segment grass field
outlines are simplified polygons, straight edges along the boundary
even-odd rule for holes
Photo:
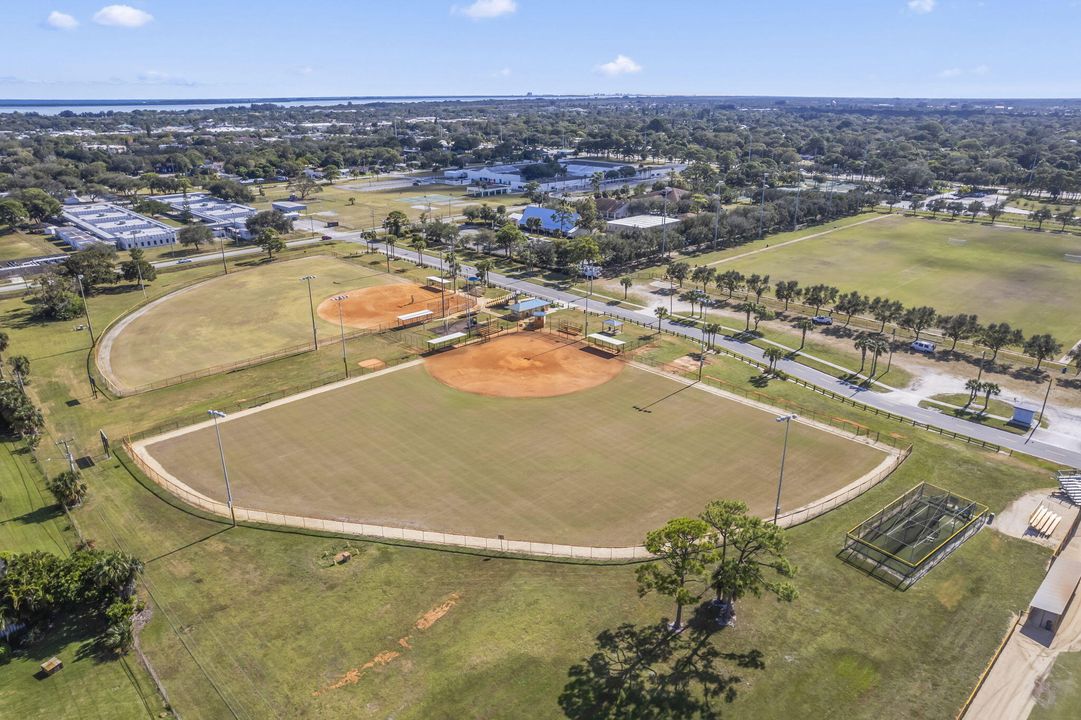
[[[312,340],[311,312],[306,284],[298,279],[309,274],[317,276],[312,282],[312,295],[316,306],[327,297],[353,289],[383,284],[392,281],[391,277],[373,268],[326,255],[270,264],[214,278],[155,303],[113,334],[112,346],[101,349],[98,361],[104,366],[104,357],[107,352],[112,375],[124,386],[134,387],[217,365],[226,365]],[[316,325],[321,339],[332,340],[340,334],[337,325],[317,318]]]
[[[565,717],[558,699],[568,689],[568,671],[598,650],[597,635],[627,622],[644,629],[673,612],[667,599],[636,595],[633,567],[579,565],[476,555],[242,527],[234,530],[193,513],[126,470],[113,460],[84,471],[91,489],[87,503],[72,513],[86,535],[103,548],[124,548],[147,562],[139,594],[154,611],[141,643],[184,720],[226,718],[362,718]],[[996,513],[1024,492],[1047,486],[1049,466],[979,450],[837,404],[787,382],[752,385],[755,369],[718,357],[705,368],[709,375],[826,413],[843,416],[877,430],[912,438],[914,453],[890,479],[851,503],[788,533],[801,596],[791,606],[751,597],[740,604],[739,623],[708,640],[721,652],[761,651],[765,668],[751,671],[722,660],[720,670],[743,675],[734,704],[721,708],[725,717],[788,718],[796,707],[804,717],[935,719],[954,716],[1010,623],[1010,613],[1026,605],[1043,576],[1048,550],[986,528],[907,592],[896,592],[836,559],[843,532],[919,481],[927,481],[988,504]],[[65,324],[32,321],[21,298],[1,298],[0,322],[12,336],[10,352],[30,355],[35,373],[30,390],[47,414],[50,433],[38,455],[52,473],[65,466],[52,441],[71,436],[80,448],[94,449],[98,426],[112,431],[146,426],[304,381],[341,365],[335,347],[122,400],[91,399],[85,380],[88,339]],[[34,680],[30,658],[0,665],[0,717],[157,718],[159,710],[134,657],[122,664],[72,659],[82,641],[52,646],[52,636],[34,654],[59,651],[67,666],[55,682]],[[11,514],[26,519],[0,525],[2,543],[48,543],[30,536],[39,524],[65,527],[44,502],[28,503]],[[90,297],[90,312],[103,326],[142,299],[135,290]],[[149,289],[153,297],[220,269],[191,267],[162,275]],[[693,350],[694,344],[667,336],[646,351],[652,360],[669,361]],[[393,649],[400,656],[356,674],[357,682],[313,698],[313,693]],[[458,603],[426,631],[416,630],[415,622],[456,593]],[[400,357],[401,348],[374,338],[360,338],[357,352]],[[329,569],[324,556],[348,546],[359,550],[356,561]],[[713,460],[717,477],[725,478],[727,457]],[[478,482],[501,479],[477,465]],[[137,680],[124,686],[125,667]],[[406,636],[412,649],[397,645]]]
[[[1042,691],[1038,694],[1036,704],[1030,715],[1030,720],[1073,720],[1081,715],[1081,651],[1058,654],[1050,674],[1043,683]]]
[[[17,231],[12,231],[5,229],[0,235],[0,262],[27,258],[61,254],[65,252],[64,248],[55,244],[47,236]]]
[[[430,203],[431,216],[435,218],[453,217],[461,214],[463,208],[469,205],[524,205],[529,202],[519,194],[481,198],[466,197],[465,187],[458,185],[422,185],[388,189],[366,190],[367,180],[355,179],[322,186],[323,190],[310,196],[304,202],[308,204],[308,212],[319,220],[335,220],[350,229],[366,229],[380,225],[389,213],[396,210],[405,213],[411,221],[418,219],[422,213],[428,212]],[[251,205],[260,210],[269,209],[271,202],[288,199],[291,193],[286,185],[265,186],[265,196],[257,197]],[[298,231],[308,230],[307,214],[294,223]]]
[[[1076,305],[1081,296],[1081,263],[1064,260],[1066,253],[1081,254],[1081,242],[1070,236],[999,228],[959,221],[949,222],[909,218],[898,215],[716,266],[723,270],[731,268],[746,273],[770,274],[773,279],[798,279],[802,285],[824,283],[874,296],[883,295],[910,305],[930,304],[941,313],[977,313],[983,322],[1007,322],[1031,334],[1049,331],[1068,346],[1081,337],[1081,317],[1062,310]]]
[[[243,507],[479,536],[601,546],[635,545],[647,530],[674,516],[691,513],[716,495],[744,499],[758,515],[772,511],[783,430],[769,413],[628,365],[616,379],[591,389],[555,398],[494,398],[455,390],[436,381],[419,365],[221,423],[223,442],[227,447],[234,500]],[[853,481],[886,459],[879,450],[797,423],[790,437],[783,508],[793,510]],[[146,450],[171,474],[205,495],[221,497],[220,463],[212,427],[149,444]],[[585,352],[577,346],[565,346],[555,352]]]

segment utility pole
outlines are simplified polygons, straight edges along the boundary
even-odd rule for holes
[[[91,320],[89,314],[83,283],[82,284],[83,276],[82,274],[76,276],[84,309],[84,313],[89,333],[91,338],[92,346],[96,345],[96,340]]]
[[[795,201],[794,214],[793,231],[798,230],[799,210],[800,193],[802,185],[802,175],[800,174],[797,178],[797,189]]]
[[[764,228],[764,208],[767,180],[768,174],[763,174],[760,208],[759,219],[759,228],[758,235],[760,239],[763,236]]]
[[[225,252],[224,247],[224,236],[219,236],[219,242],[222,259],[224,274],[228,274],[228,269],[227,265]]]
[[[316,350],[318,350],[318,341],[314,310],[314,306],[311,287],[311,280],[315,279],[316,275],[306,275],[300,279],[306,281],[309,299],[314,348]]]
[[[342,306],[342,302],[349,297],[343,294],[331,298],[337,302],[339,315],[342,356],[345,373],[345,377],[349,379],[349,369],[347,357],[345,333],[344,332],[344,326]]]
[[[1026,444],[1030,441],[1038,428],[1040,427],[1054,381],[1054,377],[1049,375],[1048,384],[1040,411],[1029,435],[1026,439]]]
[[[227,417],[225,412],[214,410],[209,410],[208,414],[212,417],[216,435],[223,472],[227,496],[227,504],[229,509],[233,527],[237,526],[229,477],[222,444],[218,420]]]
[[[717,187],[717,194],[713,232],[713,249],[715,249],[718,243],[719,229],[719,220],[721,208],[721,189],[724,181],[719,179]]]
[[[77,471],[73,455],[70,449],[69,444],[74,441],[70,439],[61,439],[55,443],[59,447],[63,447],[64,453],[69,463],[69,468],[73,473]]]
[[[777,524],[781,506],[781,497],[785,462],[787,451],[788,438],[791,421],[797,418],[798,414],[787,414],[775,418],[775,421],[785,423],[785,427],[784,442],[783,446],[775,507],[775,513],[773,519],[773,525]]]

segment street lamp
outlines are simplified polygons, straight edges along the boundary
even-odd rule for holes
[[[787,452],[788,437],[791,421],[798,418],[797,414],[792,413],[776,417],[775,421],[785,423],[784,443],[782,453],[775,508],[775,512],[773,522],[776,526],[780,511],[781,496],[784,472],[785,461]]]
[[[349,369],[347,357],[342,306],[342,302],[348,298],[348,295],[342,294],[331,298],[338,303],[338,310],[341,336],[342,356],[346,379],[349,377]]]
[[[314,349],[318,351],[318,341],[315,318],[313,296],[312,298],[311,280],[316,279],[317,276],[313,275],[307,275],[299,279],[307,282],[307,287],[308,291],[312,326]]]
[[[224,246],[224,234],[219,235],[219,244],[222,258],[224,274],[228,274],[229,273],[226,260],[226,256]]]
[[[80,292],[81,299],[84,307],[84,313],[86,320],[92,343],[92,348],[96,343],[95,336],[86,301],[85,293],[82,281],[84,276],[80,274],[76,276]]]
[[[208,414],[212,417],[214,425],[222,466],[227,496],[227,502],[233,526],[236,527],[236,519],[228,472],[222,445],[218,420],[226,418],[226,413],[215,410],[208,410]]]

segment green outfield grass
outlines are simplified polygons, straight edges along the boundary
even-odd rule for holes
[[[1030,716],[1030,720],[1071,720],[1081,716],[1081,652],[1068,652],[1058,655],[1050,674],[1043,682],[1035,705]]]
[[[1065,254],[1081,254],[1081,241],[1072,236],[1001,228],[962,221],[947,222],[896,216],[716,266],[722,270],[731,268],[746,273],[768,274],[775,280],[796,279],[804,286],[821,283],[896,299],[908,305],[930,304],[941,313],[977,313],[983,322],[1007,322],[1031,334],[1049,331],[1068,346],[1081,336],[1081,317],[1066,311],[1081,299],[1081,262],[1066,261]]]
[[[615,379],[587,391],[546,399],[491,398],[452,389],[431,378],[423,367],[412,367],[222,423],[236,503],[256,509],[481,536],[599,546],[636,545],[645,531],[670,517],[692,512],[717,494],[746,500],[754,513],[767,514],[773,507],[783,428],[774,422],[771,414],[630,366]],[[796,424],[790,440],[783,508],[797,509],[853,481],[886,459],[880,451],[813,428]],[[211,427],[148,445],[148,452],[181,481],[210,497],[221,497],[220,462]],[[585,352],[574,344],[554,352]]]
[[[124,327],[117,330],[108,353],[112,376],[130,388],[218,365],[239,362],[280,349],[309,342],[312,337],[311,313],[306,284],[298,279],[308,274],[317,276],[311,285],[315,305],[334,294],[393,281],[378,268],[327,256],[318,256],[269,264],[215,278],[175,294],[150,307]],[[340,334],[338,326],[316,317],[316,326],[321,338],[330,341]],[[99,366],[104,367],[104,348],[99,353]]]

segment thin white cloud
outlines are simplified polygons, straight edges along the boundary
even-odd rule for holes
[[[638,73],[644,68],[629,57],[622,54],[618,54],[615,59],[609,62],[598,65],[596,69],[603,74],[611,77],[627,74]]]
[[[499,77],[503,77],[503,78],[511,76],[512,72],[511,67],[503,67],[495,72],[493,76]]]
[[[181,76],[175,75],[154,70],[147,70],[138,74],[133,82],[142,85],[158,85],[181,86],[188,87],[197,85],[199,84]],[[117,78],[113,79],[118,83],[123,84],[124,80]]]
[[[936,0],[908,0],[907,6],[910,11],[919,14],[926,14],[932,12],[935,8],[936,4]]]
[[[451,13],[464,15],[474,19],[488,19],[514,13],[517,9],[516,0],[475,0],[472,4],[462,7],[456,5],[451,8]]]
[[[50,12],[44,23],[49,27],[60,30],[73,30],[77,28],[79,23],[72,15],[55,10]]]
[[[130,28],[142,27],[154,20],[152,15],[140,9],[127,5],[108,5],[99,10],[93,17],[94,22],[100,25]]]
[[[987,64],[981,64],[970,68],[954,67],[947,68],[942,70],[938,73],[938,77],[944,79],[950,79],[962,77],[984,76],[990,73],[991,69]]]

